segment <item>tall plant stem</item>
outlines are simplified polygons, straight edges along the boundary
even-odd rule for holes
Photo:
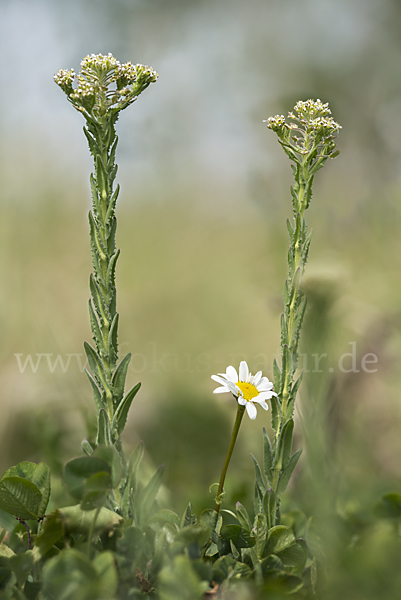
[[[237,413],[234,425],[230,442],[225,461],[223,467],[221,475],[217,494],[216,498],[215,511],[219,513],[221,502],[222,502],[221,498],[224,488],[224,484],[226,475],[231,458],[238,434],[241,423],[245,410],[245,406],[238,404]]]

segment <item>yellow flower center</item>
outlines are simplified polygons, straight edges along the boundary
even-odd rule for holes
[[[243,396],[246,401],[251,401],[251,400],[259,395],[259,391],[257,389],[253,384],[245,382],[238,382],[236,383],[237,387],[241,390]]]

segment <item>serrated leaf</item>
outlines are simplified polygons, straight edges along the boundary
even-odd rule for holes
[[[42,498],[42,494],[35,484],[28,480],[21,477],[11,476],[13,477],[3,477],[0,481],[0,508],[4,511],[22,520],[37,520],[39,517],[39,509]]]
[[[283,493],[287,487],[289,481],[294,470],[296,466],[302,451],[301,448],[294,453],[285,469],[281,472],[277,488],[277,494],[279,495]]]
[[[273,452],[270,440],[268,435],[266,432],[265,428],[263,428],[263,469],[265,477],[269,486],[272,486],[272,475],[271,470],[273,466]]]
[[[288,332],[285,314],[283,312],[281,315],[281,322],[280,320],[281,328],[281,344],[282,346],[286,344],[288,344]],[[284,373],[284,369],[283,367],[283,371]]]
[[[291,243],[292,243],[294,232],[294,230],[289,219],[287,217],[286,225],[287,223],[287,229]]]
[[[261,558],[263,553],[268,530],[267,526],[267,522],[266,515],[262,513],[256,514],[254,526],[252,532],[254,533],[256,540],[256,551],[259,558]]]
[[[7,470],[0,481],[0,509],[22,520],[31,519],[38,519],[44,516],[49,501],[50,493],[50,471],[48,466],[44,463],[38,464],[26,461],[24,461]]]
[[[289,464],[292,445],[294,424],[293,419],[289,419],[284,425],[281,430],[277,445],[276,464],[275,466],[280,468],[280,470],[284,470],[287,466]]]
[[[118,353],[118,328],[119,316],[116,312],[112,321],[109,332],[108,345],[108,355],[111,365],[111,369],[115,369],[114,368]]]
[[[283,416],[281,407],[279,399],[276,396],[272,396],[271,401],[271,416],[272,428],[276,433],[281,423],[282,422]]]
[[[273,364],[273,371],[274,391],[279,394],[280,388],[281,376],[281,372],[280,368],[276,359],[274,359]]]
[[[296,381],[293,386],[291,392],[291,396],[295,399],[302,381],[303,375],[303,373],[301,373]]]
[[[110,389],[110,387],[103,363],[100,357],[96,351],[91,345],[84,341],[84,348],[88,361],[90,368],[95,379],[97,383],[102,389],[106,391]]]
[[[124,391],[127,374],[129,365],[131,358],[131,353],[126,354],[117,367],[113,375],[112,380],[112,385],[114,390],[114,394],[119,403],[124,395]]]
[[[297,309],[295,318],[293,324],[293,331],[291,337],[290,343],[290,347],[296,349],[298,345],[298,341],[300,332],[302,325],[306,307],[307,301],[306,296],[302,296],[299,305]]]
[[[102,395],[93,378],[87,369],[85,367],[84,371],[88,378],[93,390],[94,398],[96,406],[97,412],[101,410],[104,406]]]
[[[141,386],[141,383],[138,384],[128,391],[121,402],[117,408],[113,418],[112,425],[112,429],[113,431],[117,430],[120,435],[124,429],[127,419],[129,410],[131,406],[132,402],[135,397]]]
[[[92,301],[90,298],[88,302],[89,306],[89,310],[90,324],[93,338],[95,342],[98,353],[101,354],[101,353],[105,354],[106,350],[104,346],[103,341],[102,335],[97,317],[94,310]]]
[[[115,284],[115,273],[116,263],[118,258],[120,254],[120,250],[116,250],[110,259],[108,264],[106,276],[106,288],[109,290],[114,290]],[[110,305],[111,298],[112,297],[108,297],[108,302]]]
[[[90,290],[94,306],[102,327],[105,326],[109,327],[110,321],[110,313],[109,308],[98,284],[93,274],[90,275],[89,284]],[[95,266],[95,271],[99,273],[101,269],[96,270]]]
[[[219,535],[223,524],[223,519],[221,515],[212,509],[206,509],[200,514],[199,521],[200,525],[205,527],[209,527],[215,532]]]
[[[181,528],[187,527],[195,524],[197,520],[195,515],[193,514],[192,513],[192,506],[190,502],[184,512],[181,522]]]
[[[251,454],[252,459],[253,459],[255,471],[255,478],[256,482],[262,493],[262,495],[266,492],[266,487],[260,467],[255,457]]]

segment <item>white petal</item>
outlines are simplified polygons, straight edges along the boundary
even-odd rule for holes
[[[247,404],[247,401],[241,396],[239,396],[238,399],[238,403],[243,406]]]
[[[257,414],[257,410],[255,406],[252,402],[247,402],[246,409],[249,416],[252,420],[256,419]]]
[[[237,383],[238,381],[238,375],[236,369],[232,366],[231,365],[227,367],[226,372],[226,378],[234,383]]]
[[[211,379],[224,386],[227,385],[227,380],[222,377],[221,377],[217,375],[213,375],[212,374]]]
[[[231,390],[224,386],[221,387],[217,388],[214,391],[213,389],[213,393],[227,393]]]
[[[273,387],[273,383],[269,381],[270,380],[266,377],[262,377],[260,381],[257,386],[257,389],[260,391],[267,391],[272,389]]]
[[[265,391],[267,392],[262,392],[253,400],[257,402],[262,402],[267,400],[271,398],[276,393],[269,391]]]
[[[258,371],[251,379],[253,380],[251,382],[256,388],[262,377],[262,371]]]
[[[262,401],[260,401],[259,404],[263,409],[264,407],[264,410],[268,410],[269,408],[268,404],[266,402]]]
[[[245,361],[241,361],[239,369],[239,380],[243,382],[248,382],[249,373],[249,369],[247,364]]]

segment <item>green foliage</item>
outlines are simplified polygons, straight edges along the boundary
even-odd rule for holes
[[[37,464],[29,462],[22,462],[6,471],[0,481],[0,507],[3,511],[12,515],[21,520],[38,520],[43,518],[49,501],[50,493],[50,470],[48,466],[43,463]]]

